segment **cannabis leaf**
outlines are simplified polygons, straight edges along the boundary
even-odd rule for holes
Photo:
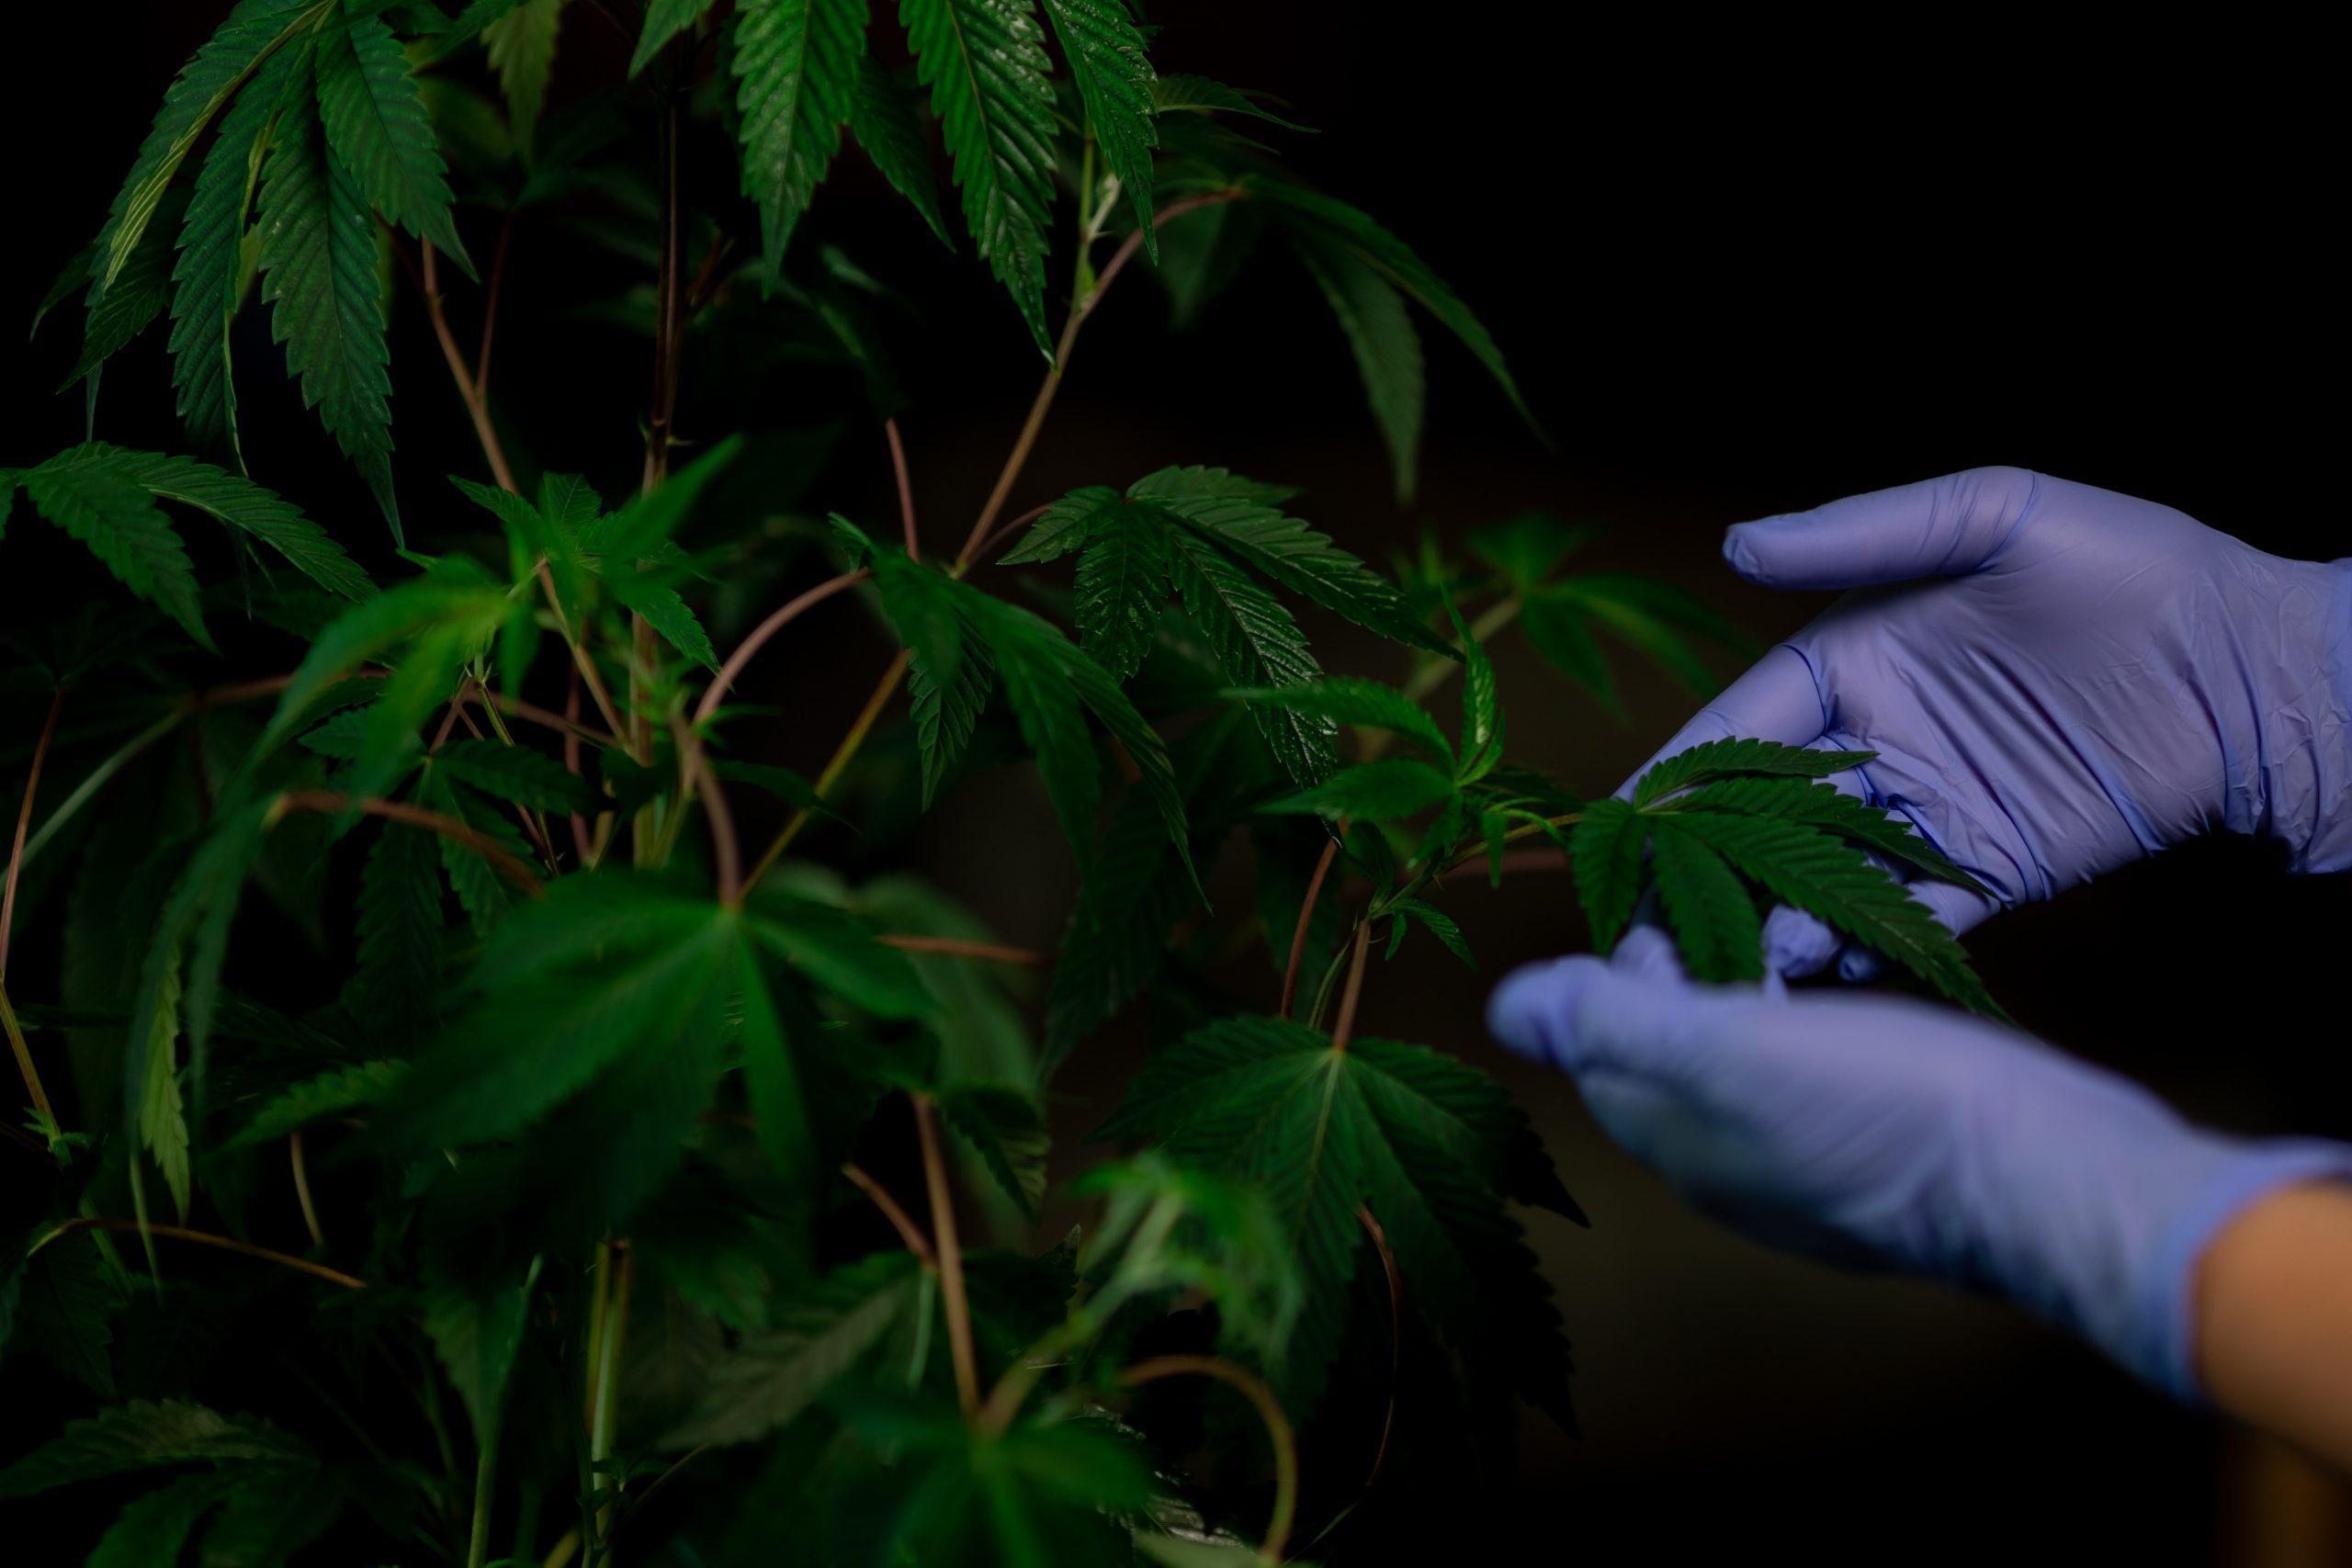
[[[740,1348],[715,1368],[707,1393],[695,1413],[668,1439],[685,1446],[750,1441],[796,1419],[880,1343],[892,1325],[915,1306],[919,1273],[913,1255],[899,1251],[875,1255],[831,1273],[776,1307],[770,1328],[747,1337]]]
[[[769,279],[772,287],[788,240],[839,147],[840,127],[850,118],[864,48],[867,0],[744,0],[737,11],[732,38],[743,151],[742,190],[760,206]]]
[[[291,1086],[254,1112],[243,1129],[222,1145],[225,1150],[244,1147],[282,1138],[325,1116],[343,1113],[379,1103],[399,1084],[408,1068],[402,1061],[376,1061],[333,1071]],[[410,840],[421,837],[409,829],[390,829]]]
[[[862,52],[850,106],[849,127],[851,134],[896,191],[913,204],[930,228],[951,250],[955,247],[939,204],[936,179],[923,131],[910,99],[882,63],[868,51]]]
[[[627,70],[631,77],[639,74],[674,35],[694,26],[702,15],[710,9],[714,0],[651,0],[648,6],[640,36]]]
[[[155,499],[190,504],[268,546],[320,586],[347,599],[365,600],[378,592],[373,581],[324,531],[274,492],[235,474],[190,458],[134,451],[93,442],[50,460],[126,479]]]
[[[1345,1332],[1345,1291],[1364,1245],[1357,1210],[1369,1209],[1389,1238],[1410,1298],[1424,1305],[1458,1347],[1490,1352],[1508,1342],[1525,1395],[1566,1424],[1566,1355],[1544,1287],[1503,1201],[1556,1183],[1546,1162],[1527,1163],[1532,1143],[1525,1121],[1501,1089],[1469,1067],[1419,1046],[1358,1038],[1341,1048],[1317,1031],[1268,1017],[1216,1020],[1154,1055],[1096,1138],[1154,1138],[1173,1160],[1228,1173],[1264,1190],[1294,1238],[1307,1283],[1306,1303],[1284,1366],[1284,1385],[1300,1408],[1312,1408]]]
[[[153,491],[107,460],[105,448],[85,446],[14,475],[39,513],[92,551],[119,582],[172,615],[202,648],[215,647],[204,626],[195,573],[175,528],[155,504]]]
[[[275,341],[286,344],[288,369],[301,378],[305,406],[318,408],[323,423],[368,485],[399,541],[402,536],[392,487],[385,321],[376,275],[376,231],[367,195],[333,148],[314,109],[291,105],[279,115],[260,184],[261,258]]]
[[[317,1461],[308,1446],[266,1422],[249,1416],[223,1416],[206,1407],[184,1402],[134,1401],[101,1411],[94,1417],[69,1422],[61,1435],[0,1472],[0,1497],[28,1496],[59,1485],[143,1469],[198,1462],[236,1466],[308,1468]]]
[[[1227,690],[1220,694],[1229,698],[1286,710],[1311,714],[1328,720],[1387,730],[1406,737],[1450,773],[1455,767],[1454,750],[1432,718],[1405,694],[1374,682],[1354,677],[1329,677],[1313,683],[1277,688]]]
[[[568,0],[526,0],[482,28],[487,56],[508,107],[509,127],[516,147],[527,164],[532,159],[537,131],[552,72],[562,11]]]
[[[1146,39],[1134,24],[1125,0],[1045,0],[1045,8],[1061,44],[1086,113],[1088,127],[1102,150],[1105,163],[1129,198],[1148,259],[1156,265],[1159,258],[1152,202],[1152,151],[1158,144],[1152,69],[1146,56]],[[1087,192],[1083,198],[1091,204],[1097,197]]]
[[[435,754],[435,766],[439,772],[495,797],[536,810],[554,812],[585,812],[592,800],[582,780],[554,759],[521,746],[510,746],[485,739],[466,739],[450,741]]]
[[[1636,781],[1631,800],[1599,802],[1586,807],[1571,840],[1578,891],[1599,950],[1610,951],[1630,920],[1645,878],[1655,884],[1685,962],[1695,977],[1707,981],[1754,980],[1762,977],[1761,914],[1748,886],[1805,911],[1909,970],[1961,1006],[1997,1018],[2006,1016],[1986,992],[1952,934],[1894,877],[1867,859],[1866,850],[1909,861],[1923,874],[1981,890],[1981,885],[1889,814],[1811,780],[1866,763],[1875,753],[1815,750],[1753,739],[1728,739],[1698,745],[1657,762]]]
[[[951,155],[967,226],[980,256],[1012,297],[1041,353],[1052,357],[1044,317],[1044,277],[1054,166],[1054,99],[1040,31],[1025,0],[900,0],[899,15],[912,46],[919,77],[928,88]]]
[[[446,173],[424,105],[396,37],[381,17],[356,14],[346,4],[344,25],[322,28],[314,51],[319,112],[332,157],[348,173],[367,202],[387,220],[444,251],[470,277],[475,272],[454,227]]]
[[[1046,1181],[1046,1159],[1051,1141],[1041,1109],[1028,1094],[1009,1085],[960,1082],[939,1087],[931,1093],[944,1119],[971,1144],[991,1176],[1033,1224],[1036,1221]]]
[[[1418,490],[1419,457],[1426,398],[1421,346],[1403,295],[1380,270],[1354,250],[1317,238],[1303,238],[1296,250],[1328,301],[1354,356],[1370,407],[1391,459],[1395,492],[1399,502],[1410,503]]]

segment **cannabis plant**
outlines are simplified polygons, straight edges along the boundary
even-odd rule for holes
[[[1569,855],[1601,944],[1632,920],[1647,886],[1702,978],[1757,975],[1759,898],[1811,908],[1960,999],[1982,1001],[1956,947],[1883,867],[1965,875],[1826,778],[1862,758],[1730,741],[1674,758],[1626,798],[1592,802],[1509,760],[1488,642],[1514,624],[1571,680],[1614,705],[1602,632],[1702,686],[1714,618],[1658,582],[1569,568],[1587,529],[1522,516],[1375,569],[1290,488],[1192,462],[1025,503],[1021,479],[1088,321],[1130,271],[1154,274],[1182,320],[1261,261],[1303,265],[1352,350],[1400,497],[1414,490],[1426,318],[1518,394],[1480,320],[1396,235],[1286,171],[1264,140],[1294,129],[1258,94],[1155,70],[1124,0],[241,0],[174,82],[103,226],[43,307],[54,333],[80,299],[86,443],[0,470],[0,562],[88,552],[113,583],[85,604],[11,563],[4,767],[14,822],[0,920],[0,1015],[24,1089],[0,1306],[11,1410],[0,1497],[40,1496],[48,1560],[109,1563],[1235,1563],[1347,1550],[1363,1522],[1492,1466],[1519,1400],[1569,1423],[1568,1348],[1513,1205],[1578,1214],[1527,1122],[1497,1085],[1442,1049],[1367,1036],[1363,994],[1416,931],[1470,963],[1456,895],[1539,858]],[[969,248],[1047,363],[1012,455],[953,532],[917,526],[891,350],[910,340],[890,248],[853,257],[828,238],[818,187],[854,157],[906,199],[902,245]],[[492,396],[492,328],[535,301],[504,261],[518,232],[642,272],[574,327],[650,340],[641,452],[557,465],[571,388]],[[1034,778],[1082,875],[1057,952],[1012,950],[920,875],[909,826],[978,771]],[[382,515],[305,514],[241,430],[240,390],[293,382]],[[900,649],[839,740],[791,716],[852,658],[746,680],[796,620],[874,616]],[[849,516],[807,493],[829,434],[760,423],[776,378],[825,397],[896,466],[898,516]],[[470,419],[480,461],[444,480],[395,458],[387,321],[429,323],[445,363],[406,367],[404,409],[438,395]],[[1056,1126],[1053,1074],[1140,998],[1154,1048],[1107,1122]],[[170,381],[181,439],[167,452],[109,442],[101,368]],[[1320,616],[1387,639],[1394,682],[1325,673],[1306,633]],[[1078,1227],[1038,1236],[1053,1137],[1086,1139],[1100,1156],[1056,1201]],[[549,87],[577,30],[620,27],[627,69]]]

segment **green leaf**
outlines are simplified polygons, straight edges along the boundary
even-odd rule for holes
[[[331,1527],[344,1501],[345,1482],[340,1474],[331,1471],[322,1474],[262,1474],[246,1476],[227,1497],[218,1516],[206,1529],[199,1558],[199,1568],[281,1568]]]
[[[501,590],[451,574],[406,581],[344,612],[317,636],[284,694],[256,750],[263,753],[282,743],[310,717],[312,705],[331,687],[366,662],[405,642],[430,637],[436,631],[454,627],[466,652],[492,635],[504,620],[508,601]],[[453,680],[440,686],[437,696],[445,701],[454,685]],[[422,716],[404,728],[413,731]],[[387,727],[399,733],[398,723]]]
[[[1567,524],[1544,513],[1523,513],[1475,527],[1463,540],[1470,553],[1498,572],[1511,587],[1523,592],[1544,582],[1572,554],[1601,532],[1594,524]]]
[[[24,1341],[40,1346],[63,1371],[104,1400],[116,1397],[116,1382],[108,1350],[113,1339],[108,1319],[124,1304],[121,1292],[93,1237],[67,1235],[55,1238],[26,1263],[17,1330]]]
[[[802,1293],[777,1305],[772,1328],[745,1336],[741,1345],[714,1369],[701,1404],[665,1440],[678,1448],[752,1441],[792,1421],[809,1409],[829,1388],[854,1370],[915,1304],[920,1276],[916,1261],[909,1252],[876,1254],[811,1282]]]
[[[1715,812],[1658,814],[1651,819],[1662,837],[1670,830],[1697,840],[1773,896],[1810,914],[1911,971],[1957,1004],[1989,1017],[2007,1019],[1970,967],[1964,949],[1930,911],[1856,849],[1810,826],[1780,818],[1734,817]]]
[[[1154,102],[1160,113],[1220,111],[1245,114],[1294,131],[1314,134],[1312,129],[1272,116],[1241,90],[1197,74],[1159,74],[1152,84]]]
[[[427,1288],[422,1323],[466,1408],[479,1444],[495,1446],[505,1390],[523,1343],[526,1313],[537,1271],[536,1264],[521,1280],[468,1288],[447,1282]]]
[[[98,467],[142,485],[155,497],[193,506],[270,546],[320,587],[353,601],[367,600],[379,592],[370,579],[322,529],[273,492],[240,476],[190,458],[131,451],[97,443],[80,448]]]
[[[1610,713],[1623,721],[1624,710],[1606,660],[1584,614],[1555,598],[1531,596],[1524,601],[1520,616],[1530,643],[1543,658],[1593,696]]]
[[[321,28],[315,48],[315,82],[320,116],[333,159],[347,171],[366,202],[390,223],[441,249],[470,277],[475,272],[454,226],[446,173],[428,116],[399,41],[382,18],[350,15],[347,6],[344,25]]]
[[[1353,354],[1373,415],[1390,456],[1396,500],[1409,505],[1417,492],[1419,456],[1426,398],[1421,347],[1404,299],[1387,278],[1357,253],[1341,246],[1306,240],[1298,245],[1298,254],[1322,291]]]
[[[1332,818],[1385,821],[1406,818],[1455,797],[1453,778],[1428,763],[1408,758],[1387,758],[1343,768],[1310,789],[1269,804],[1261,809],[1275,812],[1311,812]]]
[[[1082,1277],[1099,1281],[1090,1309],[1102,1315],[1125,1298],[1197,1290],[1217,1303],[1220,1343],[1246,1349],[1271,1369],[1281,1365],[1306,1300],[1294,1235],[1266,1194],[1257,1186],[1177,1163],[1159,1151],[1147,1150],[1125,1161],[1093,1167],[1070,1186],[1073,1198],[1103,1197],[1103,1211],[1078,1261]]]
[[[1131,497],[1154,501],[1196,531],[1236,554],[1252,569],[1322,607],[1391,639],[1450,656],[1455,651],[1422,624],[1393,584],[1321,534],[1268,503],[1284,493],[1213,470],[1170,468],[1138,481],[1128,490]]]
[[[0,1497],[28,1496],[63,1484],[140,1470],[183,1463],[204,1462],[306,1469],[315,1465],[316,1458],[306,1445],[267,1423],[250,1416],[225,1417],[203,1406],[178,1401],[134,1401],[67,1424],[62,1434],[0,1472]]]
[[[1665,910],[1679,949],[1693,978],[1711,984],[1761,980],[1763,974],[1761,919],[1751,896],[1723,859],[1703,844],[1659,825],[1655,837],[1652,867]]]
[[[163,965],[150,1006],[134,1009],[134,1021],[146,1019],[146,1041],[141,1071],[128,1079],[140,1085],[135,1107],[140,1145],[152,1156],[173,1198],[178,1219],[186,1221],[191,1195],[188,1126],[178,1082],[176,1043],[180,1030],[182,964],[175,942]]]
[[[793,987],[770,985],[752,943],[741,942],[736,948],[735,965],[741,1020],[739,1036],[751,1102],[761,1146],[778,1175],[797,1189],[805,1188],[818,1168],[819,1127],[796,1053],[817,1042],[823,1025]]]
[[[1352,205],[1285,180],[1251,180],[1250,197],[1277,210],[1284,220],[1349,251],[1425,309],[1473,353],[1529,425],[1541,434],[1541,428],[1527,407],[1499,350],[1486,327],[1453,290],[1409,246]]]
[[[1187,210],[1160,226],[1161,262],[1153,274],[1170,299],[1170,327],[1181,332],[1194,327],[1206,306],[1227,289],[1247,266],[1265,226],[1263,213],[1247,201],[1226,201]]]
[[[1458,959],[1476,973],[1477,965],[1456,923],[1442,910],[1419,899],[1406,899],[1393,907],[1395,916],[1388,955],[1393,957],[1400,946],[1408,918],[1423,925]]]
[[[477,935],[486,937],[524,896],[476,848],[436,833],[433,838],[454,893],[470,919]],[[527,863],[534,852],[507,810],[457,783],[435,766],[423,779],[419,797],[427,807],[455,819],[516,859]]]
[[[1671,809],[1719,810],[1738,816],[1778,818],[1814,826],[1917,867],[1922,873],[1991,898],[1992,892],[1934,849],[1915,826],[1887,811],[1838,791],[1834,785],[1785,778],[1749,777],[1729,779],[1706,785],[1671,802]]]
[[[548,87],[551,80],[562,11],[567,0],[526,0],[481,29],[487,56],[507,106],[509,129],[526,164],[532,160],[537,128],[542,117]]]
[[[234,1472],[217,1472],[186,1475],[130,1503],[122,1509],[85,1562],[85,1568],[153,1568],[178,1563],[198,1523],[238,1484]]]
[[[62,385],[61,390],[96,373],[105,361],[127,345],[151,324],[170,298],[174,258],[174,235],[182,222],[187,197],[183,190],[166,191],[148,229],[117,276],[87,313],[83,350]]]
[[[896,191],[911,202],[933,231],[952,251],[954,247],[940,204],[928,143],[910,100],[870,50],[862,53],[850,107],[849,126],[852,136]]]
[[[1045,0],[1045,8],[1059,41],[1086,114],[1087,122],[1112,175],[1118,178],[1134,211],[1148,259],[1158,265],[1158,246],[1153,221],[1152,152],[1159,142],[1154,122],[1158,110],[1144,35],[1135,27],[1125,0]],[[1083,199],[1091,204],[1097,197],[1088,192]]]
[[[1541,588],[1529,603],[1553,601],[1570,608],[1589,621],[1604,626],[1659,666],[1689,691],[1703,697],[1713,695],[1721,686],[1686,634],[1692,634],[1744,652],[1754,646],[1722,616],[1682,590],[1657,580],[1630,573],[1594,574],[1568,578]]]
[[[582,777],[567,771],[561,761],[525,747],[468,738],[448,741],[434,756],[434,765],[438,771],[497,798],[541,811],[571,813],[590,811],[594,802]]]
[[[606,580],[606,585],[619,604],[643,616],[651,628],[676,650],[716,674],[720,667],[713,644],[699,620],[674,589],[622,574]]]
[[[761,892],[750,906],[749,931],[758,942],[797,967],[818,986],[880,1018],[921,1018],[934,1011],[934,1003],[903,952],[877,942],[865,923],[831,906],[781,893]]]
[[[1085,651],[1122,682],[1133,677],[1153,640],[1159,614],[1170,592],[1170,571],[1180,570],[1170,558],[1170,543],[1159,518],[1145,509],[1123,503],[1102,509],[1091,521],[1088,547],[1076,578],[1076,617]]]
[[[1168,531],[1164,558],[1187,612],[1206,635],[1230,683],[1246,688],[1292,687],[1317,682],[1323,674],[1295,622],[1279,602],[1251,581],[1207,538],[1180,528]],[[1278,761],[1296,784],[1313,786],[1338,765],[1332,722],[1305,708],[1251,705],[1251,715]]]
[[[174,617],[200,646],[212,650],[215,646],[204,626],[196,576],[177,535],[146,488],[81,447],[22,473],[19,479],[39,513],[88,547],[119,581]]]
[[[1635,783],[1632,804],[1637,807],[1645,807],[1691,784],[1743,775],[1766,775],[1821,778],[1859,766],[1875,758],[1876,752],[1813,750],[1757,739],[1725,739],[1704,742],[1654,763]]]
[[[947,1121],[972,1144],[989,1171],[1033,1224],[1037,1221],[1046,1181],[1046,1160],[1052,1143],[1044,1112],[1027,1093],[1007,1085],[969,1083],[945,1085],[932,1092],[939,1109]]]
[[[915,54],[918,76],[929,89],[953,164],[967,223],[980,256],[1012,295],[1041,353],[1052,357],[1044,315],[1044,287],[1055,161],[1054,98],[1041,32],[1026,0],[900,0],[899,14]]]
[[[1612,798],[1588,804],[1571,836],[1572,859],[1577,894],[1586,914],[1595,952],[1610,953],[1631,919],[1640,893],[1644,853],[1650,825],[1632,805]]]
[[[1334,676],[1308,683],[1275,688],[1229,690],[1220,694],[1228,698],[1316,715],[1328,720],[1393,731],[1411,740],[1450,773],[1455,765],[1453,750],[1432,718],[1401,692],[1367,679]]]
[[[385,317],[378,284],[376,227],[364,191],[327,143],[316,114],[291,106],[280,116],[262,176],[259,202],[265,298],[272,303],[272,339],[286,345],[287,370],[300,378],[305,406],[318,408],[322,423],[370,488],[398,542],[402,541],[390,470],[390,394]]]
[[[1495,670],[1489,657],[1464,623],[1458,606],[1448,595],[1445,605],[1460,640],[1461,654],[1465,665],[1460,763],[1456,775],[1465,784],[1483,778],[1502,761],[1505,726]]]
[[[647,7],[641,34],[627,69],[631,78],[641,73],[675,34],[693,27],[710,7],[714,0],[651,0]]]
[[[401,1045],[426,1035],[435,1025],[441,989],[441,957],[445,925],[440,887],[440,860],[435,836],[409,824],[385,822],[363,867],[357,900],[356,970],[345,991],[345,1005],[372,1038]]]
[[[1119,1011],[1152,980],[1165,956],[1170,931],[1192,893],[1151,805],[1139,796],[1124,802],[1087,873],[1054,969],[1046,1016],[1046,1042],[1037,1081],[1046,1083],[1071,1051]]]
[[[721,440],[670,477],[659,488],[628,502],[620,512],[601,522],[597,529],[583,534],[582,546],[607,558],[606,574],[615,576],[614,564],[654,558],[680,529],[706,488],[734,462],[745,446],[741,434],[734,434]]]
[[[718,778],[729,782],[746,784],[765,792],[795,808],[845,823],[846,819],[826,804],[809,781],[794,771],[783,767],[717,759],[708,764]]]
[[[867,18],[866,0],[741,0],[733,30],[733,69],[739,80],[737,106],[741,118],[742,192],[759,205],[769,277],[772,285],[794,229],[839,148],[841,125],[851,117]]]
[[[323,1118],[378,1104],[398,1086],[408,1068],[402,1061],[372,1061],[326,1073],[288,1087],[256,1111],[240,1131],[220,1146],[227,1151],[273,1142]],[[391,830],[413,838],[423,837],[416,829],[396,825]]]
[[[1074,491],[1049,505],[1013,549],[999,558],[999,565],[1046,563],[1083,548],[1098,525],[1105,524],[1127,504],[1125,497],[1110,487],[1095,486]]]

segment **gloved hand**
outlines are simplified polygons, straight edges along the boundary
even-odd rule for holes
[[[1732,527],[1724,557],[1748,581],[1779,588],[1859,589],[1759,662],[1680,731],[1658,755],[1729,735],[1880,754],[1838,785],[1909,818],[1942,852],[1994,890],[1997,902],[1945,883],[1920,881],[1912,890],[1956,931],[2214,828],[2283,839],[2297,870],[2326,873],[2352,865],[2352,560],[2325,565],[2269,557],[2165,506],[2019,469],[1986,468]],[[1776,973],[1808,975],[1836,958],[1849,980],[1877,972],[1874,956],[1840,942],[1815,918],[1782,908],[1767,923],[1768,959]]]
[[[1527,966],[1505,979],[1490,1000],[1489,1028],[1509,1047],[1567,1069],[1605,1130],[1701,1207],[1761,1240],[1839,1262],[1871,1261],[2009,1296],[2083,1335],[2147,1382],[2183,1398],[2195,1397],[2191,1279],[2205,1245],[2246,1205],[2287,1183],[2352,1174],[2352,1146],[2314,1141],[2243,1142],[2188,1126],[2146,1091],[1984,1021],[1906,998],[1767,987],[1700,987],[1683,979],[1665,933],[1650,927],[1629,933],[1611,961],[1583,955]]]

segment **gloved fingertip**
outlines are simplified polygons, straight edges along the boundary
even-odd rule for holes
[[[1820,972],[1837,956],[1841,939],[1817,917],[1783,904],[1768,912],[1763,933],[1767,971],[1786,978],[1805,978]]]
[[[1600,960],[1582,955],[1524,965],[1504,977],[1490,995],[1487,1017],[1488,1031],[1498,1043],[1521,1055],[1565,1063],[1575,1045],[1573,1022],[1577,998],[1589,976],[1604,967]]]
[[[1608,960],[1612,971],[1642,981],[1657,983],[1683,983],[1688,979],[1673,940],[1663,927],[1642,923],[1628,931]]]
[[[1877,980],[1886,973],[1887,964],[1876,952],[1860,945],[1849,944],[1838,959],[1838,972],[1841,979],[1850,984],[1866,984]]]
[[[1758,525],[1746,523],[1732,525],[1726,530],[1723,546],[1723,558],[1736,574],[1751,581],[1758,581],[1760,569],[1751,532]]]

